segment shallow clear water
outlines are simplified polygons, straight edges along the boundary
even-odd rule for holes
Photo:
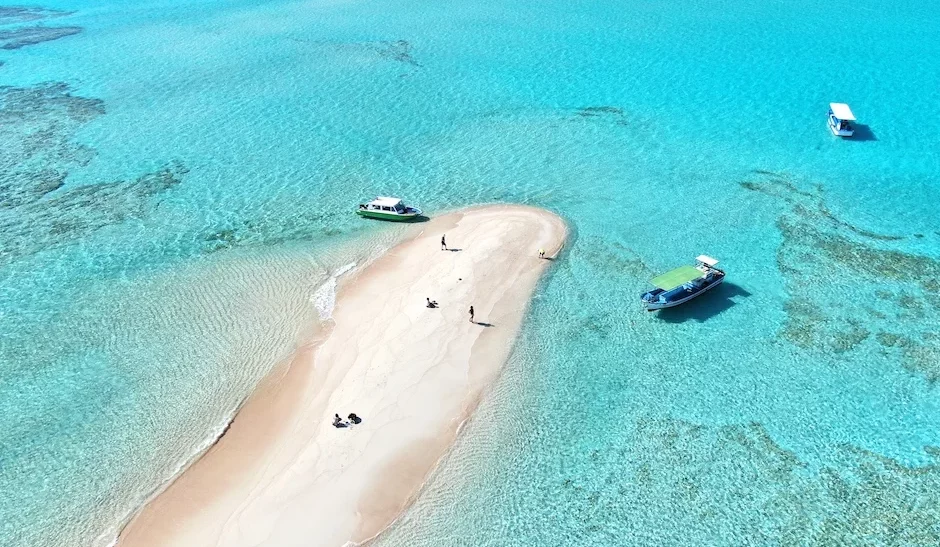
[[[218,432],[239,402],[317,316],[330,275],[393,241],[396,230],[345,214],[351,203],[374,194],[401,194],[431,212],[482,202],[524,202],[558,211],[573,227],[568,247],[539,292],[507,371],[416,504],[379,543],[385,545],[552,545],[935,544],[940,540],[937,379],[940,375],[940,151],[940,120],[931,114],[940,97],[938,7],[909,1],[811,2],[680,1],[583,3],[557,2],[180,2],[173,0],[114,3],[55,0],[42,6],[74,13],[0,10],[0,92],[0,489],[0,543],[7,545],[106,544],[123,518]],[[703,252],[721,258],[730,280],[717,292],[671,312],[645,314],[636,303],[646,280]],[[849,102],[864,125],[855,141],[835,140],[824,126],[829,101]],[[40,24],[46,31],[13,32]]]

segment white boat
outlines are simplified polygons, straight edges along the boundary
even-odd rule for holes
[[[701,255],[696,258],[697,266],[683,266],[654,278],[650,281],[656,288],[641,295],[641,302],[646,310],[652,311],[677,306],[703,294],[723,282],[726,273],[714,267],[719,261],[706,255]]]
[[[379,197],[369,202],[360,204],[356,213],[361,216],[375,219],[395,221],[404,221],[413,220],[422,215],[422,211],[417,208],[405,205],[402,200],[396,197]]]
[[[854,129],[851,123],[857,120],[856,118],[848,105],[843,103],[830,103],[830,107],[828,115],[828,124],[830,129],[834,135],[842,137],[851,137],[854,133]]]

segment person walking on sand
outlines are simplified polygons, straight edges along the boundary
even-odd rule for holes
[[[447,250],[446,239],[446,234],[443,234],[441,240],[441,250]]]
[[[471,305],[469,309],[470,321],[472,323],[474,323],[474,309],[472,305]]]

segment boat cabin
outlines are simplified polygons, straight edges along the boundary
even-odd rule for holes
[[[843,103],[830,103],[830,107],[828,115],[828,124],[833,134],[842,137],[851,137],[854,133],[854,129],[851,122],[857,121],[855,117],[848,105]]]
[[[360,209],[364,209],[370,211],[380,211],[392,214],[403,214],[406,212],[406,208],[401,199],[389,197],[379,197],[368,203],[360,205]]]

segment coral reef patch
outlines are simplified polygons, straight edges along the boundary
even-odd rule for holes
[[[582,118],[603,118],[610,119],[619,125],[627,125],[624,112],[622,108],[611,106],[589,106],[576,109],[575,115]]]
[[[26,23],[42,22],[49,19],[71,15],[73,12],[55,10],[38,7],[8,7],[0,6],[0,25],[7,28],[0,28],[0,49],[13,50],[27,46],[58,39],[80,33],[83,28],[76,26],[47,26],[43,24],[19,26]]]
[[[412,57],[412,46],[407,40],[398,40],[394,41],[380,41],[367,43],[367,46],[374,50],[380,57],[402,63],[418,67],[422,66]]]
[[[37,26],[6,30],[0,30],[0,49],[12,50],[31,45],[53,40],[80,33],[83,28],[74,26],[55,27]]]
[[[877,343],[882,354],[891,355],[907,369],[932,381],[940,380],[940,338],[935,333],[935,325],[940,324],[940,260],[907,252],[899,244],[909,236],[893,234],[880,234],[854,225],[840,218],[826,206],[822,189],[818,186],[811,190],[802,189],[785,175],[764,171],[754,171],[750,180],[740,182],[745,189],[771,196],[785,203],[786,207],[776,223],[783,239],[777,251],[777,265],[783,275],[789,298],[785,305],[786,321],[780,334],[783,339],[803,348],[843,355],[866,343]],[[868,297],[848,299],[842,297],[837,285],[850,281],[856,290],[868,292]],[[885,325],[872,332],[861,325],[864,316],[882,319],[874,323]]]
[[[94,156],[94,150],[73,141],[77,129],[106,112],[102,101],[73,95],[64,83],[48,83],[31,87],[0,87],[0,265],[43,249],[79,239],[104,226],[143,217],[152,205],[152,198],[180,183],[186,168],[177,163],[128,181],[117,181],[67,188],[65,184],[70,169],[86,165]]]
[[[56,17],[60,17],[72,14],[73,12],[62,11],[38,7],[16,6],[0,6],[0,24],[4,25],[16,23],[38,21]]]
[[[798,455],[779,444],[762,424],[703,425],[669,417],[645,417],[638,420],[628,443],[579,450],[569,456],[591,463],[571,469],[584,469],[583,474],[562,474],[557,484],[546,485],[556,503],[579,510],[578,531],[583,543],[610,544],[604,536],[616,522],[621,537],[643,537],[648,545],[689,545],[691,537],[709,538],[722,545],[786,545],[921,546],[936,545],[940,534],[940,509],[933,501],[940,488],[940,451],[932,446],[924,449],[932,462],[923,467],[909,467],[897,461],[851,445],[832,446],[833,456],[845,465],[816,467],[802,460]],[[666,518],[676,526],[656,526]]]
[[[292,38],[293,41],[331,50],[335,53],[341,54],[349,57],[351,61],[364,61],[371,58],[373,60],[379,59],[396,62],[418,68],[422,66],[414,57],[412,44],[406,40],[385,40],[354,42],[341,42]]]
[[[32,203],[62,186],[68,168],[86,165],[94,155],[93,150],[72,140],[77,128],[105,113],[103,101],[72,95],[68,86],[63,83],[49,83],[25,88],[5,86],[0,88],[0,178],[0,211]]]

